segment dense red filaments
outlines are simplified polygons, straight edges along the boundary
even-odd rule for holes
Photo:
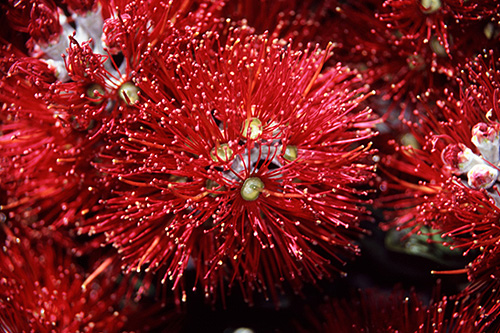
[[[498,176],[499,154],[499,112],[500,72],[495,68],[499,58],[491,51],[488,55],[478,57],[463,67],[462,76],[458,81],[461,88],[460,97],[449,94],[446,100],[438,101],[436,110],[429,109],[426,117],[422,116],[418,124],[409,123],[415,137],[422,148],[400,147],[401,158],[387,157],[384,163],[389,173],[395,170],[401,175],[397,179],[393,177],[394,188],[405,191],[383,199],[391,206],[399,210],[400,215],[393,225],[400,227],[411,227],[413,232],[417,232],[425,225],[440,231],[445,245],[463,250],[466,255],[476,249],[480,254],[460,271],[468,274],[471,284],[462,294],[467,303],[469,298],[478,298],[476,305],[466,305],[473,310],[478,304],[482,305],[473,318],[476,324],[483,329],[491,325],[499,312],[497,305],[497,295],[498,282],[496,264],[499,255],[498,246],[500,239],[499,225],[500,211]]]
[[[334,256],[357,252],[349,238],[358,230],[360,207],[356,185],[364,184],[372,177],[372,168],[363,162],[371,152],[369,147],[350,148],[353,144],[370,138],[373,120],[370,111],[357,107],[366,97],[364,89],[355,89],[358,79],[346,69],[339,66],[325,73],[320,73],[330,50],[308,50],[302,54],[286,50],[262,37],[246,37],[246,31],[229,34],[225,45],[211,32],[191,50],[182,53],[178,64],[157,74],[156,83],[175,82],[177,90],[169,98],[170,91],[151,93],[149,97],[155,102],[142,105],[142,112],[134,125],[122,127],[123,139],[103,155],[102,171],[118,178],[123,185],[114,190],[115,197],[105,201],[109,213],[100,215],[86,228],[106,233],[109,242],[118,247],[129,268],[165,268],[168,277],[178,284],[191,259],[195,265],[198,279],[208,296],[213,297],[213,289],[218,286],[240,284],[249,300],[255,288],[277,298],[275,286],[286,280],[298,291],[303,281],[313,281],[331,274],[330,260],[319,254],[319,247]],[[220,54],[213,58],[214,49]]]
[[[7,192],[7,199],[0,206],[8,215],[29,225],[34,221],[38,224],[78,226],[82,218],[94,214],[99,208],[96,200],[106,197],[110,185],[102,174],[93,166],[106,140],[112,136],[117,126],[139,111],[136,107],[141,93],[135,82],[142,66],[151,66],[146,53],[158,39],[173,48],[184,39],[172,23],[164,22],[169,18],[182,24],[182,29],[190,29],[188,24],[195,23],[194,16],[199,20],[197,29],[201,29],[207,18],[202,15],[207,8],[201,6],[188,14],[187,9],[161,2],[132,4],[127,2],[109,9],[110,21],[116,20],[111,31],[104,32],[105,36],[121,36],[115,46],[123,59],[120,65],[109,56],[98,53],[100,40],[90,40],[80,43],[76,40],[78,33],[60,38],[69,38],[69,44],[64,57],[65,68],[52,69],[53,62],[28,57],[11,46],[3,46],[1,52],[2,79],[0,86],[2,108],[1,121],[0,170],[4,181],[2,186]],[[140,82],[149,88],[150,82],[143,75]],[[78,26],[82,21],[75,20],[77,32],[81,33]],[[65,82],[58,81],[57,77],[63,77]],[[62,70],[68,72],[60,74],[56,70]]]
[[[334,57],[346,64],[360,69],[368,83],[386,99],[391,102],[390,109],[398,108],[404,112],[409,107],[426,103],[433,103],[442,97],[443,88],[459,91],[454,79],[458,74],[458,68],[485,49],[498,49],[498,3],[494,1],[476,2],[429,0],[409,0],[401,1],[365,0],[341,3],[335,8],[337,12],[335,18],[325,24],[326,28],[321,31],[323,35],[330,34],[331,39],[337,43],[338,49]]]
[[[406,220],[431,225],[449,235],[462,235],[472,232],[472,241],[469,237],[457,238],[458,243],[466,242],[467,247],[483,246],[491,242],[487,239],[496,231],[486,226],[494,222],[498,214],[497,185],[481,183],[480,170],[490,170],[495,173],[498,156],[497,140],[499,108],[497,99],[499,74],[493,67],[489,68],[479,57],[476,63],[469,64],[465,72],[468,76],[460,80],[460,84],[463,88],[459,99],[452,94],[445,100],[438,102],[440,116],[435,109],[426,117],[422,116],[418,125],[410,124],[413,134],[422,148],[403,147],[399,148],[405,158],[397,162],[393,157],[387,157],[387,164],[406,174],[418,177],[418,183],[401,182],[402,186],[408,188],[408,202],[414,202],[414,208],[410,209]],[[406,200],[402,199],[397,205],[402,209],[406,204]],[[485,233],[482,224],[491,231]],[[443,116],[447,121],[438,121]]]
[[[26,238],[20,239],[8,232],[0,260],[1,277],[0,282],[0,328],[5,331],[68,332],[85,331],[116,332],[125,325],[132,308],[126,297],[129,288],[126,283],[117,284],[119,268],[112,264],[112,259],[107,259],[96,265],[92,274],[85,274],[83,268],[76,263],[76,258],[53,244],[50,240],[41,239],[31,242]]]
[[[348,299],[335,299],[319,307],[315,312],[310,314],[310,326],[303,330],[304,332],[315,331],[342,332],[352,331],[361,332],[437,332],[446,332],[450,331],[469,332],[481,331],[480,327],[485,328],[479,322],[484,312],[481,308],[478,298],[459,298],[439,295],[440,286],[434,289],[433,296],[429,303],[423,301],[418,293],[414,291],[407,293],[397,287],[390,293],[386,291],[372,290],[360,290],[354,295]]]
[[[327,36],[323,30],[326,22],[332,21],[336,21],[332,15],[336,1],[320,1],[320,2],[308,0],[277,1],[263,0],[256,1],[246,0],[236,0],[232,1],[225,1],[222,15],[228,17],[233,21],[237,21],[241,25],[247,25],[253,28],[258,35],[266,32],[270,32],[270,39],[280,38],[285,41],[291,39],[291,47],[296,48],[304,48],[309,42],[317,42],[324,46],[332,39],[330,35]]]
[[[26,225],[30,225],[35,222],[40,225],[57,225],[77,223],[95,204],[96,173],[90,163],[96,148],[96,142],[88,139],[85,135],[74,130],[64,119],[68,118],[62,109],[55,108],[50,92],[55,80],[53,73],[43,61],[26,58],[22,58],[13,63],[8,70],[0,87],[2,94],[1,100],[3,104],[0,142],[2,185],[7,192],[7,200],[1,203],[2,210],[11,218]]]
[[[467,34],[466,30],[475,27],[476,20],[485,23],[497,21],[496,15],[499,5],[494,1],[483,1],[480,3],[455,0],[386,0],[383,4],[383,8],[379,16],[381,20],[387,23],[387,27],[396,33],[400,35],[402,39],[412,40],[415,44],[417,49],[428,43],[434,50],[437,54],[452,56],[453,44]],[[477,30],[477,37],[481,37],[483,31]],[[441,46],[435,44],[434,38],[438,41]],[[465,48],[461,51],[467,51]]]

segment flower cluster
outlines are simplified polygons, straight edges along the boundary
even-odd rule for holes
[[[142,325],[145,330],[151,329],[161,324],[174,328],[179,320],[170,315],[167,320],[162,321],[158,319],[162,313],[167,319],[167,314],[174,311],[162,306],[133,301],[128,295],[132,294],[134,285],[138,281],[137,277],[130,277],[130,281],[120,274],[120,268],[117,261],[110,257],[99,258],[97,262],[88,262],[90,270],[86,269],[79,258],[67,248],[63,248],[54,243],[52,237],[40,236],[19,238],[0,220],[0,238],[4,244],[0,261],[2,276],[0,280],[0,328],[6,332],[26,332],[30,331],[45,332],[112,332],[123,330],[136,329],[136,324],[129,319],[143,317],[142,312],[149,313],[148,323]]]
[[[370,289],[363,292],[354,294],[349,300],[343,299],[335,299],[324,303],[319,307],[320,317],[316,315],[310,315],[310,321],[299,330],[305,332],[315,331],[356,332],[447,332],[451,331],[458,332],[475,332],[481,329],[476,320],[482,311],[479,300],[475,299],[468,303],[455,300],[447,296],[440,296],[440,285],[438,284],[434,290],[429,304],[425,304],[419,297],[415,290],[406,293],[398,286],[391,292]]]
[[[3,48],[2,113],[2,169],[7,200],[2,206],[12,228],[24,227],[26,237],[39,228],[67,228],[70,239],[74,233],[98,234],[98,240],[83,248],[109,244],[117,247],[126,271],[154,268],[173,280],[176,289],[190,261],[194,264],[197,278],[208,296],[213,297],[215,288],[241,284],[249,301],[255,288],[277,298],[276,285],[285,281],[298,291],[304,281],[316,281],[339,269],[331,265],[332,257],[341,261],[358,251],[352,237],[359,233],[360,216],[367,214],[359,197],[373,172],[369,156],[374,118],[368,108],[359,105],[371,94],[354,72],[339,65],[325,71],[324,66],[331,53],[331,46],[323,50],[312,46],[296,52],[286,48],[287,40],[254,34],[253,28],[213,17],[218,8],[216,3],[166,3],[159,1],[126,3],[118,1],[112,4],[90,3],[83,7],[48,2],[5,5],[12,15],[12,29],[30,34],[24,50],[7,43]]]
[[[431,268],[437,273],[468,273],[469,284],[454,295],[438,295],[427,307],[415,292],[405,300],[402,292],[386,303],[361,292],[357,303],[334,300],[317,329],[350,330],[390,329],[403,331],[494,330],[498,325],[498,281],[500,198],[500,71],[500,5],[497,1],[427,0],[282,1],[260,0],[8,0],[1,4],[0,19],[5,23],[0,35],[0,238],[0,328],[7,331],[148,331],[163,325],[179,330],[177,316],[163,305],[173,298],[179,307],[199,295],[215,308],[235,292],[249,306],[272,301],[276,307],[290,307],[291,293],[308,293],[307,285],[330,286],[345,278],[356,256],[387,229],[384,251],[399,248],[442,265]],[[433,257],[431,246],[466,257],[466,266],[443,272],[446,259]],[[356,307],[361,315],[349,315],[345,304]],[[132,316],[148,322],[138,325],[129,320]]]

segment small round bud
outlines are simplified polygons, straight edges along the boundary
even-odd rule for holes
[[[216,162],[220,161],[225,162],[230,161],[233,155],[233,151],[229,146],[229,145],[225,143],[223,144],[222,144],[217,147],[215,147],[211,150],[210,155],[213,161]]]
[[[257,177],[251,177],[247,179],[246,179],[241,189],[241,195],[244,200],[249,201],[253,201],[257,199],[264,188],[264,183]]]
[[[439,40],[436,36],[432,36],[434,37],[431,37],[429,45],[430,45],[430,47],[435,54],[441,57],[447,57],[448,55],[446,50],[444,46]]]
[[[442,5],[441,0],[421,0],[421,4],[423,8],[422,12],[426,14],[430,14],[434,13],[440,9]]]
[[[425,69],[426,65],[425,60],[421,55],[417,54],[413,54],[407,57],[407,61],[408,67],[412,70],[420,71]]]
[[[293,161],[297,158],[298,150],[296,146],[292,145],[288,145],[286,148],[283,156],[284,158],[285,159],[289,161]]]
[[[243,137],[249,139],[253,139],[251,140],[258,138],[262,133],[262,122],[257,118],[249,118],[251,119],[246,119],[243,124],[241,132]]]
[[[462,174],[468,172],[474,165],[481,164],[482,160],[468,148],[464,144],[458,143],[460,144],[450,144],[443,150],[441,154],[441,158],[445,165],[451,169],[454,173]]]
[[[487,165],[483,164],[478,164],[473,167],[467,174],[468,182],[469,186],[475,189],[487,189],[494,185],[496,181],[498,176],[498,172],[493,168]]]
[[[490,126],[485,123],[478,123],[473,127],[472,132],[472,136],[471,141],[478,149],[481,153],[482,157],[492,163],[496,163],[499,161],[500,137],[499,132],[499,128],[498,123]]]

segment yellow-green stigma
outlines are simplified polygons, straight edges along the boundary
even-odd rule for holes
[[[257,199],[264,188],[264,183],[257,177],[251,177],[247,179],[246,179],[241,189],[241,195],[244,200],[249,201],[253,201]]]

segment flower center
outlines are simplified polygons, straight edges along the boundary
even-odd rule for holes
[[[217,144],[210,151],[210,157],[213,162],[217,163],[229,163],[224,170],[219,171],[226,181],[241,184],[241,194],[244,200],[249,201],[256,200],[264,186],[261,178],[254,177],[257,175],[265,175],[266,179],[270,179],[281,183],[283,175],[279,169],[298,158],[299,150],[297,146],[283,143],[286,136],[285,126],[277,122],[270,122],[265,124],[259,119],[255,117],[250,117],[243,122],[238,140],[240,145],[244,145],[244,149],[238,149],[238,154],[235,154],[228,143]],[[218,126],[222,133],[225,127],[221,122]]]

